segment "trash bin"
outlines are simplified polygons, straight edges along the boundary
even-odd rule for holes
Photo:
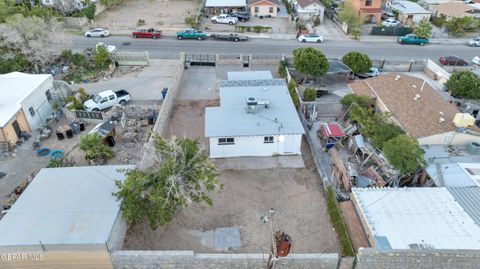
[[[163,100],[165,99],[167,94],[168,88],[165,88],[161,91]]]
[[[74,122],[70,124],[71,129],[73,130],[73,134],[79,134],[80,132],[80,125],[78,123]]]
[[[66,137],[68,138],[72,138],[73,136],[73,132],[71,128],[66,130],[65,131]]]
[[[191,61],[190,60],[186,60],[185,62],[184,69],[188,69],[191,65]]]
[[[85,131],[85,123],[82,121],[80,121],[78,122],[80,127],[80,131]]]
[[[56,135],[58,140],[63,140],[65,138],[63,133],[58,131],[56,131]]]
[[[107,145],[111,147],[115,146],[116,142],[113,136],[108,136],[106,139]]]

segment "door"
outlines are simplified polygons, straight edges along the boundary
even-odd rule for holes
[[[103,97],[99,103],[99,106],[100,110],[103,110],[110,107],[109,105],[108,98],[109,97]]]
[[[17,138],[19,138],[20,140],[21,136],[21,130],[19,125],[17,121],[15,120],[12,124],[12,126],[17,136]]]
[[[283,153],[286,154],[293,154],[295,151],[295,136],[291,135],[286,135],[288,136],[284,136],[284,144]]]

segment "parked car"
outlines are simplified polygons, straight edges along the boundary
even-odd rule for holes
[[[476,2],[473,0],[464,0],[464,3],[467,4],[473,4]]]
[[[472,60],[473,63],[477,65],[480,65],[480,56],[475,56]]]
[[[240,41],[247,41],[249,37],[236,34],[213,34],[209,36],[216,40],[221,40],[237,42]]]
[[[418,44],[422,46],[426,44],[428,44],[429,41],[428,38],[426,38],[420,37],[414,34],[407,34],[407,35],[400,37],[397,39],[398,43],[403,44]]]
[[[237,17],[233,17],[227,14],[221,14],[217,16],[213,16],[211,20],[213,24],[218,23],[233,25],[237,23],[239,19]]]
[[[467,46],[475,47],[480,46],[480,37],[475,37],[477,38],[474,38],[470,40],[467,42],[466,43]]]
[[[460,58],[457,56],[443,56],[439,58],[439,62],[444,65],[459,66],[467,66],[468,64],[466,61],[461,58]]]
[[[381,75],[381,73],[377,68],[373,67],[371,67],[368,72],[364,73],[355,74],[357,77],[362,78],[366,78],[375,77],[379,75]]]
[[[389,12],[382,12],[381,18],[382,20],[386,20],[390,18],[391,18],[395,19],[395,15],[393,13]]]
[[[189,29],[179,32],[176,33],[177,37],[179,40],[186,39],[195,39],[202,40],[206,39],[207,35],[202,31],[197,30],[193,29]]]
[[[382,22],[382,25],[386,27],[396,27],[400,25],[400,21],[397,20],[393,18],[388,18]]]
[[[301,35],[298,37],[298,41],[303,42],[311,42],[322,43],[324,40],[323,36],[321,36],[317,34],[307,34],[305,35]]]
[[[111,90],[104,91],[92,96],[90,99],[84,102],[84,109],[87,111],[99,111],[107,109],[114,106],[118,104],[124,105],[131,100],[131,96],[126,90],[123,89],[115,92]]]
[[[235,17],[242,22],[244,22],[250,20],[250,14],[247,12],[236,12],[228,14],[233,17]]]
[[[94,29],[90,29],[85,32],[85,36],[88,37],[106,37],[110,35],[110,33],[108,29],[100,28],[96,28]]]
[[[136,31],[132,32],[133,39],[134,38],[151,38],[156,39],[161,37],[162,32],[153,28],[149,28],[147,29],[140,29]]]

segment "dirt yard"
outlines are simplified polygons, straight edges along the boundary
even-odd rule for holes
[[[115,30],[131,30],[140,27],[151,27],[161,29],[178,28],[178,29],[187,27],[184,22],[185,18],[193,14],[196,14],[200,5],[200,1],[196,0],[175,1],[163,0],[136,0],[134,1],[128,1],[101,14],[96,21],[97,26],[106,27]],[[146,24],[144,25],[136,25],[139,19],[145,20]]]
[[[347,227],[348,232],[354,248],[356,252],[360,247],[370,247],[364,231],[363,230],[359,219],[356,214],[355,210],[351,201],[346,201],[341,203],[340,201],[339,206]]]
[[[292,253],[326,253],[339,252],[339,246],[338,241],[330,223],[323,191],[318,175],[307,168],[298,169],[279,168],[275,169],[237,170],[225,170],[219,177],[219,181],[224,184],[224,191],[213,195],[213,206],[204,208],[197,205],[179,211],[171,222],[165,226],[155,231],[151,230],[146,222],[133,227],[129,230],[123,249],[152,250],[192,250],[205,253],[223,252],[232,253],[264,253],[269,244],[269,225],[263,223],[260,219],[271,207],[275,208],[274,229],[282,229],[292,237],[293,243]],[[241,246],[224,251],[217,250],[211,246],[209,235],[216,228],[239,227]],[[311,161],[308,157],[305,161],[306,167],[311,168]]]

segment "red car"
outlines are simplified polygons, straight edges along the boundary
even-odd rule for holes
[[[140,29],[136,31],[132,32],[133,39],[134,38],[151,38],[156,39],[161,37],[162,32],[154,29],[152,28],[148,28],[150,29]]]
[[[456,56],[447,56],[443,57],[444,56],[440,57],[439,62],[444,65],[457,66],[467,66],[468,64],[466,61]]]

